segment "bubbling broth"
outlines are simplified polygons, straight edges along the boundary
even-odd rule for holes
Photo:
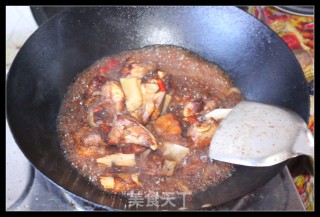
[[[234,168],[232,164],[211,160],[208,156],[209,144],[219,124],[224,117],[206,118],[205,114],[215,109],[232,108],[242,100],[241,92],[234,87],[230,79],[220,67],[207,61],[183,48],[166,45],[153,45],[141,49],[125,51],[118,54],[102,58],[78,75],[70,86],[62,104],[58,119],[58,131],[61,143],[65,156],[79,172],[98,187],[108,192],[115,193],[127,193],[138,190],[144,192],[190,192],[194,193],[205,190],[212,185],[217,185],[232,175]]]

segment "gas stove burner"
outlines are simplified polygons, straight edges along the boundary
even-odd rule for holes
[[[114,209],[109,208],[105,206],[98,205],[80,198],[79,197],[67,192],[66,191],[61,189],[61,193],[68,202],[73,206],[75,210],[82,211],[113,211]]]
[[[25,177],[29,177],[26,179],[24,179],[24,180],[26,184],[25,186],[21,185],[16,185],[17,187],[17,189],[13,190],[16,192],[13,194],[13,198],[8,198],[7,196],[7,203],[8,203],[8,199],[10,199],[13,201],[15,201],[6,209],[10,211],[12,211],[17,209],[21,203],[25,200],[29,193],[32,187],[34,180],[35,176],[35,172],[34,168],[30,165],[26,164],[27,169],[25,171]],[[7,204],[8,207],[9,204]]]
[[[286,166],[285,169],[263,186],[248,194],[242,197],[214,207],[210,204],[204,204],[198,211],[242,211],[250,210],[254,211],[273,210],[282,210],[301,211],[305,210],[291,177]],[[81,198],[69,192],[58,186],[49,180],[37,170],[34,170],[33,181],[25,191],[25,195],[12,206],[8,210],[12,211],[16,210],[21,211],[120,211],[120,210],[96,204]],[[185,209],[178,209],[181,211]]]

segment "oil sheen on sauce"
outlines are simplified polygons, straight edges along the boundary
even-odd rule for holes
[[[61,143],[65,156],[76,169],[91,182],[98,187],[108,192],[122,194],[137,190],[159,192],[192,192],[205,191],[210,185],[217,185],[232,175],[235,167],[231,164],[210,160],[208,156],[208,142],[212,139],[207,137],[205,142],[196,140],[202,135],[193,134],[192,125],[197,130],[207,132],[205,128],[212,123],[218,125],[219,121],[213,120],[209,123],[202,119],[205,113],[215,108],[231,108],[242,100],[240,92],[235,88],[227,75],[220,67],[205,60],[185,49],[175,46],[153,45],[141,49],[126,51],[100,59],[78,75],[70,86],[62,104],[58,120],[58,131]],[[109,144],[109,135],[112,130],[117,114],[136,120],[134,113],[128,111],[125,98],[120,112],[115,111],[114,103],[101,103],[105,98],[101,97],[103,84],[115,82],[121,87],[119,79],[128,76],[121,73],[124,67],[129,67],[128,71],[137,65],[126,65],[129,61],[140,64],[149,63],[153,66],[141,79],[140,85],[150,82],[151,86],[161,79],[165,88],[165,94],[170,95],[171,100],[166,110],[153,119],[149,118],[147,122],[140,122],[154,137],[158,145],[157,149],[153,150],[149,147],[132,144]],[[135,166],[124,166],[112,164],[111,166],[97,162],[97,159],[113,155],[118,153],[133,154],[135,158]],[[156,129],[156,121],[163,116],[170,119],[174,117],[181,130],[177,134]],[[178,145],[189,152],[179,160],[165,153],[171,150],[164,150],[170,144]],[[101,177],[111,177],[111,186],[107,187],[101,183]],[[174,167],[173,172],[162,172],[166,163],[170,168]],[[119,132],[126,136],[129,132]],[[187,110],[188,105],[192,111]],[[160,73],[165,72],[165,77]]]

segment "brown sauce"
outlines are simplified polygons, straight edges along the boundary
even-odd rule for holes
[[[242,100],[240,92],[234,91],[233,84],[221,68],[199,57],[184,49],[173,46],[150,46],[142,49],[128,51],[100,59],[77,76],[74,82],[69,88],[61,107],[58,122],[58,129],[62,147],[66,157],[79,172],[100,188],[112,193],[127,193],[131,191],[175,192],[190,192],[194,193],[205,190],[211,185],[217,185],[231,176],[234,170],[234,165],[217,161],[211,161],[208,156],[208,151],[210,138],[202,138],[204,134],[197,134],[198,127],[203,130],[208,124],[210,130],[205,131],[209,137],[214,135],[214,129],[219,125],[219,120],[204,120],[203,115],[210,110],[220,108],[231,108]],[[129,111],[129,104],[126,93],[123,88],[120,78],[141,80],[139,90],[143,97],[142,105],[133,111]],[[159,95],[158,105],[156,99],[149,104],[155,108],[148,117],[146,99],[142,88],[146,83],[150,86],[145,91],[153,92],[152,87],[157,89],[152,99]],[[126,161],[135,165],[122,165],[119,153],[135,159]],[[113,155],[119,157],[110,159],[111,164],[102,163],[98,159]],[[171,100],[166,110],[162,112],[166,95],[171,95]],[[108,186],[103,185],[100,177],[107,177]],[[177,154],[169,152],[178,149],[182,151]],[[124,96],[118,95],[119,86]],[[195,127],[197,131],[192,131],[191,124]],[[191,101],[190,111],[186,109]],[[147,72],[143,72],[145,67]]]

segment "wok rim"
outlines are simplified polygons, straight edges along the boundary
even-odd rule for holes
[[[22,151],[23,153],[32,165],[34,167],[43,175],[53,183],[59,187],[72,194],[84,200],[95,204],[100,205],[102,204],[97,203],[86,198],[73,193],[68,189],[56,182],[51,179],[46,173],[41,170],[33,160],[32,161],[28,155],[27,155],[21,142],[17,142],[20,138],[16,138],[16,134],[14,133],[15,129],[14,129],[10,115],[7,110],[7,105],[6,107],[6,117],[8,121],[9,126],[12,132],[14,138],[17,144]],[[19,60],[19,56],[23,53],[26,48],[25,44],[31,43],[31,41],[38,35],[36,34],[41,34],[41,30],[45,28],[48,24],[50,22],[65,13],[68,13],[68,9],[67,11],[63,11],[59,13],[51,18],[39,28],[35,31],[27,41],[22,47],[16,56],[16,57],[13,62],[12,65],[9,70],[8,75],[6,82],[6,89],[8,88],[8,84],[11,79],[14,69],[12,66],[15,66]],[[286,164],[287,166],[287,162],[285,162],[278,165],[279,169],[277,169],[278,171],[276,174],[281,171]],[[274,175],[272,176],[267,178],[264,182],[264,184],[269,181],[274,177]],[[250,192],[255,190],[256,188],[253,189],[248,191],[247,193],[251,193]],[[301,71],[301,66],[299,65],[297,59],[296,61]],[[290,54],[294,55],[292,51],[289,48],[288,50],[292,53]],[[263,25],[268,28],[272,31],[269,26]],[[309,108],[310,107],[310,103],[308,103],[307,107]],[[111,207],[104,205],[103,205],[102,206],[109,208]],[[6,96],[6,105],[7,103],[7,94]],[[214,206],[219,205],[218,203]],[[253,17],[252,15],[248,14],[249,15]],[[261,22],[263,24],[260,20],[257,21]],[[237,9],[240,10],[241,12],[241,9]],[[283,40],[282,43],[284,43]],[[235,199],[237,198],[232,198]]]

